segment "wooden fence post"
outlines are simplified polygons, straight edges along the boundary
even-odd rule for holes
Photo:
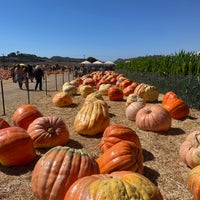
[[[1,75],[0,76],[1,87],[2,99],[3,111],[3,115],[5,115],[5,105],[4,96],[3,83]]]

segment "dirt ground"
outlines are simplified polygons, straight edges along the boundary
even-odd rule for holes
[[[191,200],[193,199],[187,185],[187,176],[190,169],[185,164],[180,161],[179,154],[179,147],[189,133],[196,130],[199,130],[200,118],[200,112],[194,109],[190,109],[190,116],[184,120],[172,120],[172,126],[170,130],[164,134],[162,133],[149,132],[140,130],[136,127],[135,122],[126,119],[125,114],[125,101],[115,102],[110,102],[106,96],[104,96],[104,100],[109,104],[110,124],[121,124],[129,127],[136,131],[140,139],[142,145],[144,158],[144,175],[158,186],[165,200]],[[69,77],[66,73],[64,76],[60,75],[51,75],[47,77],[47,81],[42,83],[44,91],[33,91],[35,83],[36,82],[30,83],[30,90],[29,95],[26,90],[19,90],[17,83],[13,83],[11,79],[3,81],[3,93],[1,89],[0,110],[1,117],[8,121],[12,126],[12,116],[14,112],[20,105],[29,103],[36,106],[44,115],[53,115],[61,117],[65,122],[68,127],[70,134],[70,140],[67,145],[74,147],[85,147],[89,152],[98,156],[100,153],[98,146],[100,140],[100,136],[92,137],[85,137],[80,135],[74,131],[73,124],[74,118],[82,106],[85,99],[79,95],[73,96],[73,105],[68,107],[62,108],[55,107],[52,103],[52,99],[55,94],[61,90],[63,83],[69,80]],[[4,167],[0,165],[0,200],[11,200],[15,199],[20,200],[33,200],[35,199],[31,191],[31,174],[36,161],[27,165],[19,167]],[[5,110],[3,108],[2,94],[4,94]],[[42,155],[45,151],[38,151],[38,155]],[[158,103],[161,103],[162,95],[160,95]]]

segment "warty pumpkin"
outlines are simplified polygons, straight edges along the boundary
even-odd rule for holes
[[[104,131],[107,126],[109,125],[110,121],[110,119],[108,110],[108,106],[106,102],[102,100],[97,100],[90,103],[84,103],[82,107],[75,117],[74,122],[74,128],[77,133],[84,135],[95,135]]]
[[[98,89],[99,93],[102,95],[108,96],[108,89],[114,85],[108,83],[106,84],[101,84]]]
[[[200,200],[200,165],[197,165],[197,166],[190,170],[188,174],[188,178],[187,183],[188,181],[189,188],[194,198],[194,200]]]
[[[69,94],[70,95],[76,95],[77,93],[77,87],[75,85],[71,85],[69,82],[65,82],[62,87],[62,92],[65,92]]]
[[[123,125],[117,124],[111,124],[113,125],[109,125],[104,131],[99,143],[99,147],[102,153],[103,153],[117,143],[121,141],[127,141],[134,142],[140,149],[141,147],[141,145],[140,140],[138,136],[135,131],[128,127]]]
[[[73,102],[72,98],[68,93],[64,92],[60,92],[56,93],[53,97],[52,102],[56,107],[65,107],[71,105]]]
[[[128,107],[131,103],[136,102],[143,102],[145,105],[145,100],[138,95],[136,94],[129,94],[126,100],[125,106]]]
[[[123,99],[123,95],[124,97],[122,89],[120,89],[120,88],[116,86],[113,86],[109,88],[108,91],[108,97],[110,101],[122,101]]]
[[[79,92],[81,96],[85,98],[90,94],[94,92],[94,88],[90,85],[83,85],[83,84],[79,86]]]
[[[146,102],[156,102],[158,100],[159,92],[155,86],[143,83],[139,83],[141,84],[138,84],[134,91],[134,94],[136,94],[143,98],[145,101]]]
[[[97,163],[93,157],[84,149],[76,149],[65,146],[64,147],[58,146],[51,149],[40,158],[37,162],[32,173],[31,183],[32,191],[35,197],[39,200],[63,200],[66,192],[73,182],[82,177],[87,176],[94,174],[99,174],[99,168]]]
[[[148,200],[163,200],[163,198],[159,188],[143,175],[134,172],[128,171],[116,171],[110,174],[99,174],[87,176],[79,179],[71,185],[66,194],[64,200],[71,200],[84,199],[97,200],[101,199],[112,200],[131,200],[129,199],[139,200],[143,199]]]
[[[32,123],[36,118],[41,117],[44,115],[36,108],[38,107],[28,104],[24,104],[26,105],[22,105],[16,109],[14,113],[12,118],[14,126],[18,126],[25,129],[26,131],[30,123]]]
[[[5,129],[0,129],[0,163],[5,166],[12,166],[23,165],[31,162],[35,159],[36,155],[36,152],[33,146],[33,142],[31,138],[28,134],[26,130],[20,127],[11,126],[13,127],[3,128]]]
[[[162,105],[170,114],[173,119],[181,119],[186,118],[189,114],[189,108],[187,104],[173,92],[171,90],[164,95],[162,102]]]
[[[61,145],[60,146],[64,145],[68,142],[69,138],[69,133],[68,128],[65,123],[60,117],[54,116],[44,116],[36,119],[30,124],[27,130],[28,133],[33,141],[34,147],[37,148],[48,148]]]
[[[135,121],[137,126],[142,130],[147,131],[154,131],[156,132],[167,131],[170,129],[171,125],[171,117],[168,112],[167,110],[166,110],[161,106],[157,104],[147,104],[137,112]]]
[[[200,131],[194,131],[189,134],[180,146],[179,153],[181,159],[188,167],[193,168],[198,165],[200,165]]]
[[[133,142],[123,140],[115,144],[107,150],[101,155],[97,158],[97,162],[99,166],[100,172],[100,173],[104,174],[109,173],[116,171],[120,171],[125,170],[137,172],[142,174],[143,172],[143,158],[142,149]]]

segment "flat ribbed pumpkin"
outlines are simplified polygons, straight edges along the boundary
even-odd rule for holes
[[[134,142],[137,146],[141,148],[141,145],[140,140],[138,136],[135,131],[128,127],[118,124],[111,124],[113,125],[109,125],[104,131],[101,139],[99,145],[101,152],[104,152],[110,148],[117,143],[121,141],[127,140],[128,141]]]
[[[69,132],[67,127],[63,120],[59,117],[55,116],[44,116],[36,119],[30,124],[27,130],[28,133],[32,139],[35,148],[47,148],[61,145],[60,146],[64,145],[68,142],[69,138]]]
[[[141,130],[148,131],[154,131],[158,132],[167,131],[170,129],[171,125],[171,117],[168,111],[166,110],[161,106],[157,104],[147,104],[137,112],[135,120],[136,124]]]
[[[110,121],[110,119],[108,111],[108,107],[105,101],[101,100],[95,100],[97,101],[89,102],[85,102],[81,109],[77,114],[75,117],[74,124],[74,128],[77,133],[84,135],[95,135],[104,131],[107,126],[109,125]]]
[[[73,182],[82,177],[87,176],[94,174],[99,174],[99,168],[97,163],[93,157],[89,153],[83,149],[76,149],[65,146],[65,147],[58,146],[51,149],[40,158],[36,164],[32,173],[31,186],[32,184],[32,190],[35,197],[40,200],[63,200],[66,192]]]
[[[26,130],[20,127],[18,127],[12,126],[14,127],[3,128],[5,129],[0,129],[0,163],[3,165],[8,166],[23,165],[29,163],[35,159],[36,155],[36,154],[35,150],[33,146],[33,142],[31,138],[28,134]]]
[[[125,140],[117,143],[104,152],[104,153],[97,158],[97,162],[99,166],[100,172],[100,173],[104,174],[109,173],[116,171],[126,170],[141,173],[142,175],[143,171],[143,156],[141,148],[137,146],[134,142],[126,141]]]
[[[83,199],[98,200],[102,199],[111,200],[163,200],[162,194],[157,186],[155,185],[148,179],[144,176],[140,174],[128,171],[117,171],[110,174],[102,174],[92,175],[79,179],[71,185],[65,196],[64,200],[75,200],[79,199],[81,200]]]
[[[162,102],[162,105],[170,114],[173,119],[182,119],[188,116],[189,114],[189,108],[182,99],[177,96],[174,92],[170,91],[164,95]]]

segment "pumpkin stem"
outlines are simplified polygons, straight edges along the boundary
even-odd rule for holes
[[[200,134],[200,133],[196,133],[193,140],[192,145],[193,146],[197,147],[196,148],[200,145],[200,141],[199,141],[198,137]]]
[[[52,127],[48,127],[50,128],[47,128],[47,131],[49,134],[53,134],[54,130]]]

